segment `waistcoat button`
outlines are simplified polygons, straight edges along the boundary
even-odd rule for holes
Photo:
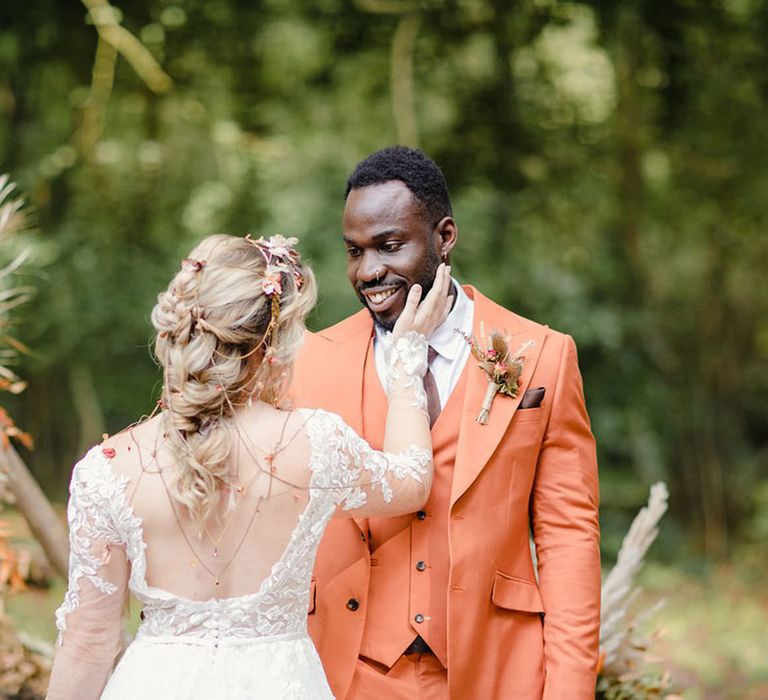
[[[424,615],[420,613],[415,615],[414,619],[416,623],[420,623],[424,622],[425,618]]]
[[[423,561],[419,561],[416,565],[416,569],[419,571],[424,571],[427,567],[426,568],[426,563]]]
[[[350,611],[357,611],[359,608],[359,602],[356,598],[352,598],[347,601],[346,606]]]
[[[426,517],[426,512],[422,510],[421,510],[416,513],[416,517],[420,520],[424,520]]]

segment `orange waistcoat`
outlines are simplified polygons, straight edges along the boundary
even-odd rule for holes
[[[435,471],[432,490],[427,504],[416,514],[393,518],[373,518],[369,520],[369,545],[372,550],[368,608],[359,654],[391,667],[418,634],[427,642],[443,666],[447,668],[447,605],[450,565],[448,522],[450,497],[466,375],[464,370],[432,430],[433,450]],[[363,435],[377,450],[382,448],[386,416],[379,408],[387,401],[376,370],[372,342],[367,353],[363,387]]]

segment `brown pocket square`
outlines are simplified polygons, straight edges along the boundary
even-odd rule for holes
[[[520,403],[517,409],[526,409],[537,408],[542,404],[546,389],[545,387],[539,387],[526,390]]]

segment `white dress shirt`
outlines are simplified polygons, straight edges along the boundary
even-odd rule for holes
[[[468,336],[472,335],[474,304],[454,278],[451,280],[456,291],[456,300],[451,311],[445,320],[427,339],[429,345],[438,353],[430,366],[437,385],[441,406],[443,408],[456,385],[470,354],[469,344],[456,330],[460,330]],[[382,340],[392,334],[376,325],[374,341],[374,356],[377,373],[383,387],[387,390],[387,354],[386,349],[387,343]]]

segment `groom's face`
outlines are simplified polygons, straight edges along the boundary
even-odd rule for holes
[[[432,285],[437,268],[441,261],[441,246],[443,240],[434,222],[429,222],[420,203],[402,181],[395,180],[384,183],[351,190],[348,195],[343,218],[343,236],[346,249],[348,277],[363,305],[368,308],[376,323],[388,330],[392,330],[404,307],[408,291],[413,284],[421,284],[424,296]]]

